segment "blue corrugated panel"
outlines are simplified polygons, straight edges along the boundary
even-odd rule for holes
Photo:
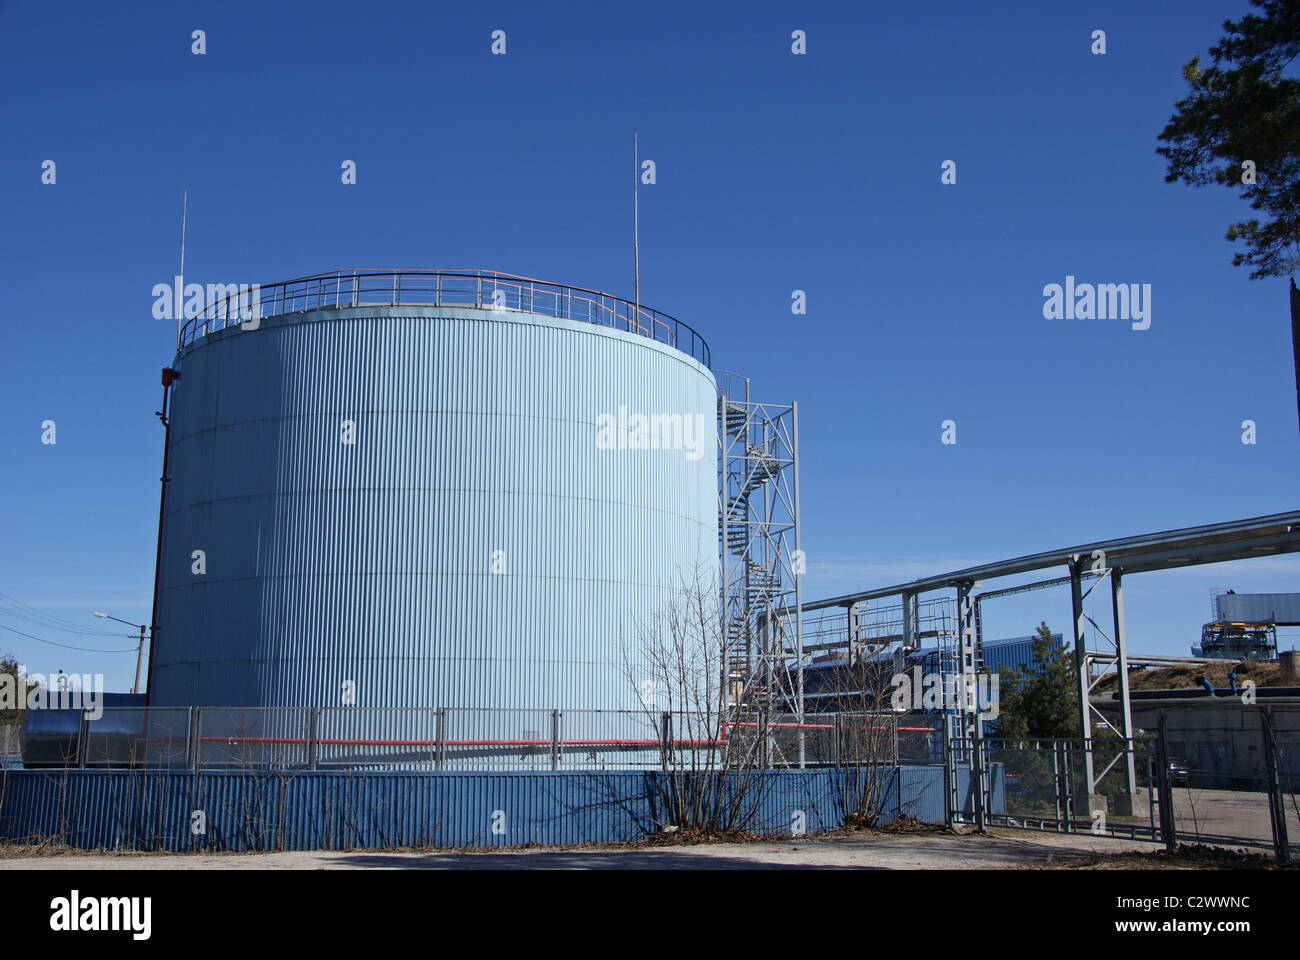
[[[80,848],[252,850],[374,848],[407,846],[478,847],[625,841],[651,833],[668,820],[659,791],[660,773],[301,773],[294,775],[149,771],[14,771],[7,773],[0,808],[0,838],[10,842],[33,842],[54,837]],[[825,832],[843,825],[847,773],[838,769],[760,773],[751,832],[784,835]],[[885,823],[904,813],[932,823],[943,820],[942,770],[937,767],[905,767],[885,772]],[[206,831],[194,834],[195,810],[203,814]]]
[[[993,670],[1003,669],[1010,670],[1021,668],[1030,669],[1034,663],[1032,646],[1036,637],[1030,636],[983,643],[983,664]],[[1055,647],[1059,648],[1064,645],[1063,634],[1052,634],[1052,640]]]
[[[445,307],[380,306],[321,310],[264,319],[255,331],[233,326],[201,338],[183,350],[171,401],[170,464],[163,533],[158,626],[151,661],[151,705],[338,706],[352,688],[356,705],[393,707],[640,708],[637,689],[621,671],[620,637],[633,638],[691,569],[716,557],[716,385],[706,367],[670,346],[600,326],[518,312]],[[688,450],[601,449],[597,418],[633,414],[679,416],[700,430],[698,458]],[[521,738],[536,725],[522,721],[500,736]],[[206,573],[193,573],[195,550],[205,551]],[[344,442],[344,421],[354,424],[353,443]]]
[[[900,788],[897,794],[901,807],[901,813],[920,821],[930,823],[944,823],[945,801],[943,790],[943,770],[941,766],[905,766],[899,768]]]

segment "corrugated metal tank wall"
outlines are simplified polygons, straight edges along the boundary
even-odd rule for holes
[[[635,690],[620,672],[620,634],[631,636],[689,571],[716,558],[716,386],[708,368],[669,346],[602,326],[532,314],[463,308],[399,306],[319,310],[264,319],[255,331],[231,327],[198,339],[181,353],[172,394],[170,466],[162,544],[158,629],[152,659],[150,702],[156,705],[335,706],[352,680],[359,706],[636,708]],[[703,417],[702,457],[680,450],[606,450],[597,446],[597,417],[627,410]],[[344,420],[355,421],[355,444],[342,443]],[[192,573],[195,550],[205,551],[206,573]],[[493,573],[494,550],[505,569]]]

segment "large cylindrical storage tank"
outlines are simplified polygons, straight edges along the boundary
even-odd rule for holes
[[[684,326],[585,291],[471,274],[422,274],[418,292],[410,276],[343,274],[293,286],[263,288],[260,321],[194,323],[174,364],[157,613],[148,687],[150,705],[434,707],[542,710],[636,708],[636,690],[622,671],[621,637],[631,638],[698,567],[709,573],[717,551],[716,388],[703,342]],[[634,449],[601,430],[638,416],[680,418],[678,449]],[[384,285],[386,303],[366,305]]]

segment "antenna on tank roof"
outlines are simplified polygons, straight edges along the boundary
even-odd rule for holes
[[[184,255],[187,212],[187,190],[184,190],[183,198],[182,229],[180,251],[180,270],[178,279],[180,294],[183,304],[184,279]],[[181,345],[183,310],[177,310],[177,339],[176,348],[179,353]]]
[[[637,137],[637,131],[634,130],[634,299],[635,305],[634,324],[638,329],[640,325],[639,320],[639,182],[640,176]]]

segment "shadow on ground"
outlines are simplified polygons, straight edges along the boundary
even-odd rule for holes
[[[783,870],[808,868],[807,864],[795,862],[783,863],[712,854],[707,855],[668,852],[566,851],[539,853],[446,853],[391,855],[373,853],[335,854],[330,856],[330,867],[400,869],[504,870],[520,869],[539,870],[662,870],[685,869],[747,870],[760,869]]]
[[[443,852],[388,854],[373,852],[322,854],[329,868],[438,869],[676,870],[887,869],[902,867],[949,868],[979,867],[986,869],[1083,863],[1097,858],[1092,850],[1056,849],[1005,838],[931,837],[919,838],[859,838],[811,839],[803,842],[716,846],[703,845],[673,849],[633,850],[626,849],[546,851],[532,850],[489,852]]]

